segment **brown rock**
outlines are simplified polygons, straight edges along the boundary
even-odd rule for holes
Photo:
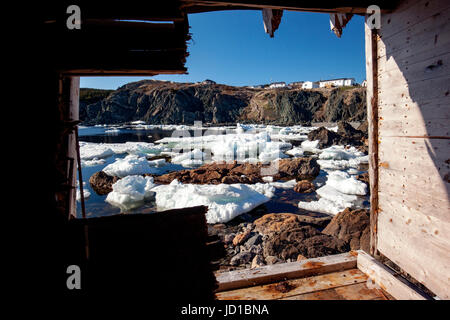
[[[266,256],[265,260],[268,265],[272,265],[277,263],[282,262],[280,259],[275,256]]]
[[[279,160],[278,165],[278,173],[274,177],[274,181],[279,180],[291,179],[294,178],[298,181],[305,180],[305,179],[312,180],[316,178],[319,174],[320,170],[320,166],[314,158],[302,157],[298,158],[294,158],[284,159]]]
[[[238,164],[236,161],[232,163],[213,163],[207,164],[195,169],[178,171],[155,177],[154,178],[155,183],[164,184],[168,184],[175,179],[183,183],[202,184],[217,184],[224,183],[228,184],[241,183],[253,184],[259,182],[263,182],[260,172],[261,165],[257,164],[249,164],[251,163]]]
[[[297,256],[297,261],[306,260],[307,258],[300,254]]]
[[[112,190],[112,186],[115,182],[119,180],[120,178],[113,176],[111,176],[102,171],[99,171],[91,176],[89,180],[91,186],[94,191],[99,195],[105,195],[111,192]]]
[[[289,213],[278,213],[276,214],[267,214],[260,218],[254,221],[254,230],[258,232],[263,235],[267,235],[276,232],[280,232],[284,230],[296,228],[301,227],[302,225],[298,218],[298,215]]]
[[[289,259],[296,260],[299,254],[307,258],[312,258],[341,253],[348,251],[348,246],[344,241],[332,236],[324,234],[311,226],[303,226],[299,228],[286,230],[281,232],[277,232],[270,235],[263,243],[263,248],[264,256],[276,256],[285,261]]]
[[[246,229],[245,231],[236,235],[233,240],[233,245],[236,246],[243,243],[249,238],[251,231],[252,230]]]
[[[363,209],[351,210],[348,208],[337,214],[323,231],[323,233],[334,236],[344,241],[349,244],[351,250],[356,250],[361,249],[369,253],[370,243],[370,217],[369,210]]]
[[[341,136],[335,132],[329,130],[324,127],[319,127],[318,129],[312,130],[312,131],[308,133],[308,140],[312,141],[319,140],[319,148],[324,148],[329,147],[333,145],[340,144],[341,138]]]
[[[301,182],[300,180],[294,188],[294,192],[295,191],[299,193],[310,193],[315,191],[315,187],[314,184],[307,180],[302,180]]]
[[[369,178],[369,174],[368,172],[364,172],[364,173],[357,176],[356,179],[361,181],[365,183],[369,186],[370,183]]]
[[[257,268],[261,266],[265,265],[263,257],[260,255],[255,255],[252,261],[251,265],[251,269]]]

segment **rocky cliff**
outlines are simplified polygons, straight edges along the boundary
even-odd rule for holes
[[[244,87],[236,87],[218,84],[184,83],[178,83],[150,80],[143,80],[124,85],[111,93],[106,97],[93,103],[80,100],[80,119],[85,125],[122,123],[130,121],[143,120],[149,124],[193,124],[197,119],[205,123],[218,124],[229,124],[238,122],[247,123],[259,123],[283,125],[302,124],[312,122],[335,122],[340,120],[353,121],[361,121],[366,119],[366,109],[365,88],[356,87],[352,88],[317,89],[308,90],[296,89],[255,89]]]

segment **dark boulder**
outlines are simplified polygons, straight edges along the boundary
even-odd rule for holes
[[[274,180],[283,180],[295,178],[297,181],[306,180],[312,180],[316,178],[319,174],[320,170],[320,166],[314,158],[303,157],[299,158],[295,158],[283,159],[279,160],[278,165],[278,172],[274,176]]]
[[[264,256],[275,256],[284,260],[290,259],[296,261],[299,254],[307,258],[313,258],[327,255],[331,255],[341,253],[348,251],[348,245],[343,241],[335,237],[321,233],[321,232],[311,226],[303,226],[299,228],[289,229],[274,233],[268,236],[263,243]]]
[[[111,192],[112,190],[112,186],[115,182],[119,180],[119,178],[114,176],[111,176],[102,171],[99,171],[91,176],[89,180],[91,186],[94,191],[99,195],[105,195]]]
[[[361,249],[369,253],[370,243],[370,217],[369,210],[363,209],[351,210],[348,208],[337,214],[323,231],[323,233],[337,238],[346,242],[349,246],[351,250],[356,250]]]
[[[312,141],[319,140],[318,148],[326,148],[331,146],[334,145],[340,144],[341,140],[341,136],[335,132],[329,130],[324,127],[319,127],[318,129],[312,130],[312,131],[308,133],[308,140]]]

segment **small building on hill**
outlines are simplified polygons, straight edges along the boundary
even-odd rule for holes
[[[302,89],[306,89],[319,88],[319,82],[305,81],[302,85]]]
[[[335,79],[323,80],[319,81],[319,86],[320,88],[335,87],[348,86],[352,86],[356,83],[354,78],[337,78],[339,79]]]
[[[286,87],[286,83],[284,82],[275,82],[273,83],[272,83],[267,87],[271,89],[274,88],[281,88]]]

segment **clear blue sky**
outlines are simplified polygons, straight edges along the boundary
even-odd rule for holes
[[[126,83],[143,79],[156,79],[183,82],[195,82],[210,78],[218,83],[233,85],[253,85],[281,81],[287,82],[347,77],[354,77],[359,84],[365,77],[364,30],[364,17],[355,15],[344,29],[342,37],[338,38],[330,29],[328,14],[295,12],[284,11],[281,23],[273,38],[264,32],[261,10],[249,11],[228,11],[193,14],[189,15],[190,31],[194,36],[188,45],[189,56],[187,60],[188,75],[160,75],[152,77],[81,77],[81,87],[114,89]]]

